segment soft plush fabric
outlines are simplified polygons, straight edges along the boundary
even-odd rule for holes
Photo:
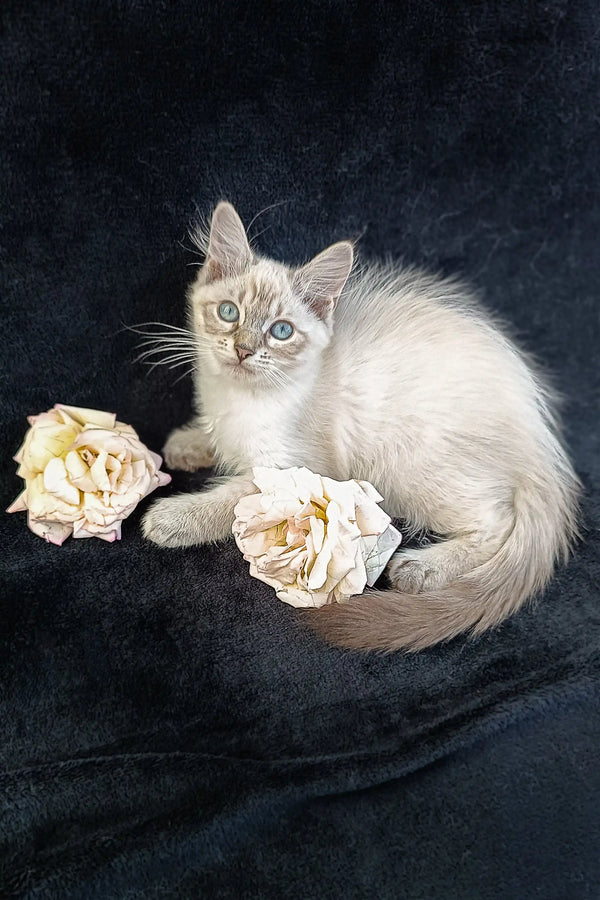
[[[570,900],[600,897],[599,648],[599,398],[600,172],[598,144],[600,11],[595,0],[491,3],[377,2],[232,3],[4,0],[2,5],[0,135],[0,301],[2,305],[1,494],[5,508],[21,490],[12,459],[31,415],[60,402],[116,411],[155,451],[191,411],[191,384],[177,372],[134,365],[136,337],[124,327],[151,320],[183,324],[185,288],[198,264],[186,227],[224,196],[239,207],[261,251],[288,261],[304,260],[337,238],[354,237],[367,257],[391,255],[471,279],[495,312],[511,321],[523,344],[551,369],[563,394],[566,434],[585,489],[583,540],[542,599],[475,643],[462,638],[414,656],[354,654],[327,647],[302,627],[297,613],[251,576],[233,541],[218,547],[163,551],[141,539],[139,509],[124,525],[121,544],[71,540],[58,549],[28,532],[24,515],[2,516],[0,627],[0,896],[30,898],[354,898]],[[199,486],[209,473],[175,476],[161,494]]]

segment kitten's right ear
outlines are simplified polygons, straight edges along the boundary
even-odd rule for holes
[[[252,260],[252,254],[243,224],[235,209],[230,203],[223,201],[218,204],[214,211],[211,222],[209,244],[204,269],[207,283],[232,275],[240,274]]]

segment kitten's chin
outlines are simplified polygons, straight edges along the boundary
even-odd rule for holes
[[[268,381],[267,377],[261,369],[249,367],[248,365],[243,363],[225,362],[222,367],[226,375],[233,380],[240,383],[256,384]]]

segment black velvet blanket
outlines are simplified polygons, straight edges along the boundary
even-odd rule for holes
[[[599,527],[600,519],[599,389],[600,183],[600,8],[595,0],[485,3],[412,0],[406,2],[244,3],[3,0],[0,54],[0,302],[2,306],[1,493],[6,508],[22,489],[12,460],[27,426],[26,417],[59,402],[116,411],[155,451],[191,411],[191,384],[176,371],[133,364],[136,338],[125,327],[152,320],[184,324],[184,293],[199,261],[186,234],[189,223],[224,196],[236,204],[250,230],[262,252],[293,263],[304,260],[338,238],[358,238],[364,257],[392,256],[471,279],[494,311],[512,322],[523,344],[551,370],[563,395],[566,436],[585,489],[583,539],[542,599],[475,643],[462,638],[416,655],[365,655],[331,649],[303,628],[296,612],[255,579],[233,543],[168,552],[142,540],[139,525],[145,502],[124,524],[121,543],[69,540],[60,549],[31,534],[23,514],[2,515],[0,621],[0,896],[35,898],[354,898],[572,900],[600,897]],[[159,495],[200,485],[208,473],[175,475]]]

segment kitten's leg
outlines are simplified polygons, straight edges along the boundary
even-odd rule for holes
[[[258,492],[250,476],[234,476],[214,485],[205,491],[178,495],[157,501],[150,508],[142,520],[142,529],[145,537],[162,547],[182,547],[222,540],[231,537],[235,506],[241,497]]]
[[[471,571],[491,558],[501,546],[505,538],[507,529],[503,527],[493,534],[478,531],[456,536],[415,550],[399,550],[392,558],[387,569],[387,573],[394,587],[406,593],[413,593],[434,590],[452,581],[457,577]]]
[[[194,420],[187,425],[171,432],[164,447],[163,452],[167,467],[171,469],[179,469],[187,471],[194,471],[198,469],[212,466],[214,459],[211,449],[209,437],[196,420]]]

